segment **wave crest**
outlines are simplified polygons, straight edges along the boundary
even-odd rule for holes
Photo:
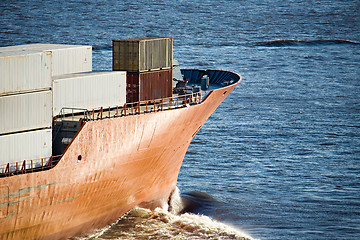
[[[346,44],[350,44],[355,45],[360,44],[360,43],[348,40],[342,39],[327,39],[311,40],[307,40],[287,39],[282,39],[278,40],[266,41],[261,42],[257,42],[257,46],[277,47],[288,46],[310,45],[327,45]]]

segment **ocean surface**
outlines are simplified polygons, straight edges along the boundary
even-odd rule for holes
[[[111,40],[142,36],[172,36],[174,40],[174,56],[184,68],[202,68],[231,70],[243,75],[243,80],[203,126],[191,143],[178,178],[178,194],[174,199],[175,205],[183,204],[184,209],[178,213],[164,209],[152,211],[145,209],[135,209],[112,225],[81,237],[80,239],[321,239],[360,239],[360,0],[195,0],[191,1],[177,0],[119,1],[111,0],[65,1],[1,0],[0,5],[0,46],[33,43],[93,44],[93,70],[111,70],[112,57]]]

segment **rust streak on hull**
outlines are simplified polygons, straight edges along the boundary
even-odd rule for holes
[[[169,196],[176,186],[178,174],[184,157],[192,138],[212,113],[235,87],[239,82],[232,85],[212,91],[203,103],[189,107],[166,111],[86,122],[64,154],[58,165],[50,170],[19,175],[0,179],[0,239],[61,239],[104,226],[114,221],[135,206],[146,206],[152,208],[162,205],[162,201],[167,202]]]

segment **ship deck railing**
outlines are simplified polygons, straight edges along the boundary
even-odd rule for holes
[[[65,107],[61,110],[59,115],[54,118],[55,121],[93,121],[111,118],[128,116],[132,115],[145,114],[155,112],[177,109],[199,104],[213,91],[200,91],[195,93],[180,95],[176,95],[172,97],[162,98],[160,99],[148,100],[130,103],[126,103],[121,106],[117,106],[100,107],[92,109],[72,108]]]
[[[36,172],[50,169],[55,166],[62,156],[63,155],[56,155],[58,156],[53,156],[45,158],[40,158],[36,159],[26,160],[15,162],[0,165],[0,178],[4,177],[8,177],[21,174]]]

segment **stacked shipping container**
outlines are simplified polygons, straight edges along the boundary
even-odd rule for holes
[[[127,102],[133,102],[149,100],[153,100],[162,98],[171,97],[172,95],[172,70],[171,69],[167,70],[153,71],[141,73],[127,72],[127,82],[128,86],[127,91]]]
[[[51,44],[31,44],[5,47],[0,48],[0,173],[4,171],[4,164],[35,159],[49,159],[52,154],[52,131],[53,117],[59,115],[62,108],[80,108],[87,109],[123,105],[126,101],[126,72],[122,71],[112,72],[92,72],[92,46],[63,45]],[[27,161],[25,166],[30,167]],[[38,166],[34,163],[33,167]]]
[[[52,154],[52,121],[53,117],[52,104],[53,100],[52,87],[52,77],[59,75],[77,72],[86,72],[92,70],[92,51],[91,46],[77,46],[45,44],[32,44],[26,45],[3,47],[0,50],[0,172],[4,171],[1,165],[26,160],[43,158],[48,159]]]
[[[0,165],[24,160],[42,158],[49,158],[52,153],[52,99],[51,88],[52,82],[51,78],[52,72],[52,51],[38,51],[8,47],[0,48]],[[0,166],[0,172],[5,171]]]
[[[12,94],[20,93],[43,90],[50,90],[51,86],[51,69],[52,53],[50,52],[19,51],[7,52],[1,52],[2,48],[0,48],[0,96]]]
[[[127,87],[126,102],[130,103],[133,102],[158,99],[172,96],[172,54],[173,42],[172,38],[168,37],[159,38],[155,37],[145,37],[141,38],[137,38],[121,40],[113,40],[113,71],[127,71]]]
[[[53,115],[55,116],[60,114],[61,109],[65,107],[70,108],[76,108],[91,109],[101,107],[105,107],[122,106],[126,101],[126,72],[122,71],[116,72],[100,72],[64,75],[53,78]],[[78,110],[74,110],[75,113]]]
[[[52,117],[60,114],[61,108],[93,108],[122,105],[126,102],[133,102],[163,98],[172,96],[172,38],[157,38],[147,37],[113,41],[113,68],[116,72],[83,73],[92,71],[92,46],[84,46],[49,44],[34,44],[4,47],[0,48],[0,165],[19,161],[40,158],[49,158],[52,154]]]
[[[42,91],[12,95],[9,95],[0,97],[0,135],[24,131],[47,128],[51,128],[52,124],[52,96],[51,91]]]
[[[143,72],[154,71],[164,69],[172,69],[172,38],[168,37],[164,38],[148,37],[143,37],[141,38],[137,38],[117,40],[113,40],[113,71]]]
[[[26,51],[45,52],[50,52],[52,56],[51,72],[51,76],[56,76],[73,73],[88,72],[92,71],[92,47],[90,46],[75,45],[55,44],[30,44],[26,45],[21,45],[5,47],[0,48],[0,53],[9,54],[9,52],[22,52]]]
[[[37,161],[43,158],[48,159],[52,154],[52,129],[42,129],[40,130],[33,130],[28,132],[14,133],[6,135],[0,135],[0,165],[10,163],[19,162],[25,160],[35,160],[33,167],[37,167],[41,161]],[[3,165],[0,168],[0,173],[4,172]],[[32,166],[27,165],[27,169]],[[27,163],[30,164],[30,162]]]

